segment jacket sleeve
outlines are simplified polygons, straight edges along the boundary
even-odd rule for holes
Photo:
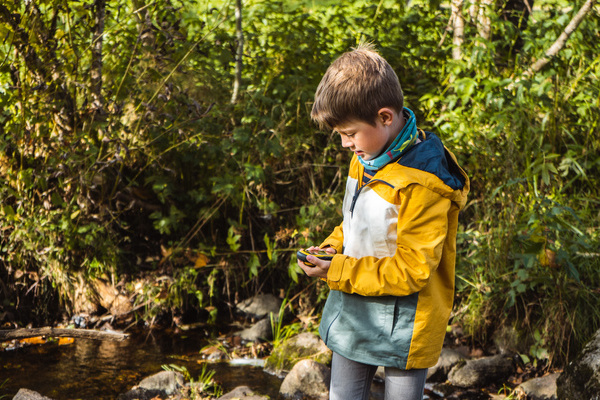
[[[366,257],[358,259],[339,254],[334,257],[327,275],[327,283],[331,289],[349,293],[355,293],[366,296],[381,296],[385,295],[404,296],[420,291],[426,286],[432,273],[439,265],[449,225],[448,218],[452,205],[452,201],[421,185],[413,184],[401,191],[397,229],[396,250],[393,256],[384,258]]]
[[[321,248],[330,247],[334,248],[338,254],[341,254],[343,250],[343,223],[336,227],[333,231],[324,241],[319,247]]]

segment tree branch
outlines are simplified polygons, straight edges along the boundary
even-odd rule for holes
[[[544,56],[538,60],[533,64],[528,72],[530,74],[540,71],[565,45],[568,39],[594,5],[596,0],[587,0],[578,12],[569,23],[557,40],[552,44],[550,48],[546,51]]]
[[[28,329],[24,328],[5,330],[0,330],[0,341],[36,337],[40,336],[61,337],[67,337],[99,340],[122,341],[130,336],[129,335],[117,332],[100,331],[96,330],[80,329],[70,329],[46,327]]]

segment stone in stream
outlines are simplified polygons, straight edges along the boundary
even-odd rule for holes
[[[117,400],[154,400],[158,398],[161,399],[167,395],[163,391],[154,389],[155,390],[148,390],[141,388],[135,388],[125,393],[121,394],[117,397]]]
[[[269,341],[272,337],[272,328],[270,318],[267,317],[262,319],[250,327],[234,334],[234,336],[240,336],[242,340],[249,342]]]
[[[329,365],[331,361],[332,353],[318,336],[312,333],[304,332],[288,339],[274,349],[271,354],[267,359],[265,365],[265,369],[269,372],[279,375],[286,371],[290,371],[295,363],[303,359],[310,359],[325,365]]]
[[[184,385],[184,379],[183,374],[173,371],[162,371],[142,380],[138,386],[140,388],[148,390],[160,390],[164,391],[168,396],[174,393]]]
[[[37,392],[27,389],[21,388],[13,398],[13,400],[53,400],[50,398],[42,395]]]
[[[264,396],[256,395],[249,387],[245,386],[239,386],[232,391],[218,398],[218,400],[269,400],[269,396]]]
[[[157,396],[168,396],[176,392],[182,388],[184,384],[184,379],[183,374],[173,371],[162,371],[142,380],[138,385],[131,390],[123,394],[119,395],[118,400],[129,400],[138,399],[140,400],[151,399]]]
[[[330,369],[324,365],[311,360],[302,360],[295,364],[293,368],[285,378],[280,388],[279,392],[281,396],[287,399],[307,398],[319,400],[327,400],[329,395]]]

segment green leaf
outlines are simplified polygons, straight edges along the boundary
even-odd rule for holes
[[[257,255],[256,254],[252,254],[248,263],[249,274],[250,278],[257,277],[258,275],[258,268],[260,265],[260,261]]]
[[[8,205],[3,205],[2,208],[2,213],[6,218],[8,220],[14,220],[15,216],[15,212],[12,206]]]
[[[270,261],[272,261],[273,255],[273,243],[271,242],[267,233],[265,233],[264,238],[263,238],[265,243],[267,252],[267,256]]]
[[[226,240],[226,241],[232,251],[235,252],[239,249],[241,245],[239,242],[241,235],[235,233],[235,229],[231,225],[228,231],[228,236]]]

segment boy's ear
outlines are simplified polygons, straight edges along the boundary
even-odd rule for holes
[[[387,126],[391,125],[393,121],[396,116],[393,110],[389,108],[386,107],[382,108],[378,111],[378,117],[383,125]]]

